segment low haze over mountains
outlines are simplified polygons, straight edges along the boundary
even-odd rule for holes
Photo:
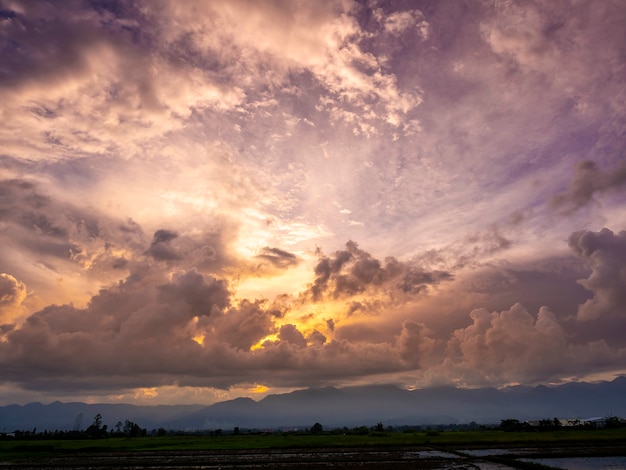
[[[370,426],[380,422],[386,425],[402,425],[468,423],[472,421],[482,424],[499,423],[501,419],[586,418],[600,416],[626,416],[626,377],[619,377],[610,382],[588,383],[571,383],[553,387],[539,386],[535,387],[519,386],[499,390],[494,388],[464,389],[445,387],[409,391],[390,385],[338,388],[307,389],[279,395],[271,395],[257,402],[246,397],[218,403],[210,406],[194,405],[168,406],[138,406],[118,404],[52,403],[48,405],[34,403],[23,406],[13,405],[0,407],[0,432],[10,432],[14,430],[67,430],[87,427],[98,412],[111,429],[118,421],[130,420],[147,429],[159,428],[182,430],[249,428],[306,428],[319,421],[326,428],[363,425]]]

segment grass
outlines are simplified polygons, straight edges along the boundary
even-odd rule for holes
[[[526,446],[539,448],[584,446],[589,447],[598,447],[623,446],[626,441],[626,428],[617,430],[593,430],[541,432],[463,431],[453,431],[433,433],[420,432],[410,433],[373,433],[369,435],[348,435],[325,433],[316,435],[306,434],[253,434],[213,436],[172,436],[125,438],[120,437],[96,440],[8,440],[0,441],[0,461],[12,460],[30,457],[42,457],[84,453],[90,454],[124,452],[213,451],[245,450],[338,448],[403,447],[411,446],[445,449],[461,449],[475,447],[513,448]]]

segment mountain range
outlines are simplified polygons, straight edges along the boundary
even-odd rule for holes
[[[516,386],[499,389],[492,388],[466,389],[447,387],[407,390],[391,385],[378,385],[337,388],[332,387],[304,389],[282,394],[270,395],[258,401],[247,398],[239,398],[210,405],[142,406],[123,404],[48,403],[0,406],[0,432],[11,432],[15,430],[59,430],[86,429],[97,414],[102,414],[103,422],[113,429],[116,423],[130,420],[147,429],[194,430],[246,428],[250,429],[305,428],[319,422],[327,429],[338,427],[372,426],[380,422],[386,426],[476,423],[483,424],[498,424],[501,420],[510,418],[521,420],[561,418],[583,418],[614,416],[626,417],[626,377],[620,376],[613,380],[594,383],[574,382],[556,386]]]

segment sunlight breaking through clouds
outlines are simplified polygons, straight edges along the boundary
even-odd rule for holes
[[[161,1],[63,3],[0,1],[0,358],[0,399],[51,401],[58,398],[153,403],[209,403],[225,398],[318,386],[389,382],[410,388],[447,384],[470,387],[546,383],[625,372],[626,241],[626,174],[624,160],[626,7],[620,1],[581,2],[425,2]]]

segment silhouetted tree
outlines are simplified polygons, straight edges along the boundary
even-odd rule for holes
[[[132,437],[136,437],[146,435],[147,431],[143,429],[137,424],[129,420],[125,420],[123,433],[127,436]]]
[[[100,429],[102,426],[102,416],[99,412],[94,418],[93,424],[92,424],[95,428]]]
[[[519,420],[515,419],[502,419],[499,428],[504,431],[507,432],[518,431],[521,429],[522,425]]]
[[[310,432],[313,433],[319,433],[323,432],[323,426],[318,422],[317,422],[311,427]]]
[[[604,427],[607,429],[614,429],[621,428],[622,424],[621,419],[615,416],[608,416],[604,418]]]
[[[88,436],[94,438],[98,438],[105,437],[107,432],[107,425],[102,426],[102,416],[99,412],[94,418],[93,423],[89,426],[85,432]]]
[[[353,428],[352,433],[358,435],[365,435],[369,433],[369,430],[367,426],[361,426]]]

